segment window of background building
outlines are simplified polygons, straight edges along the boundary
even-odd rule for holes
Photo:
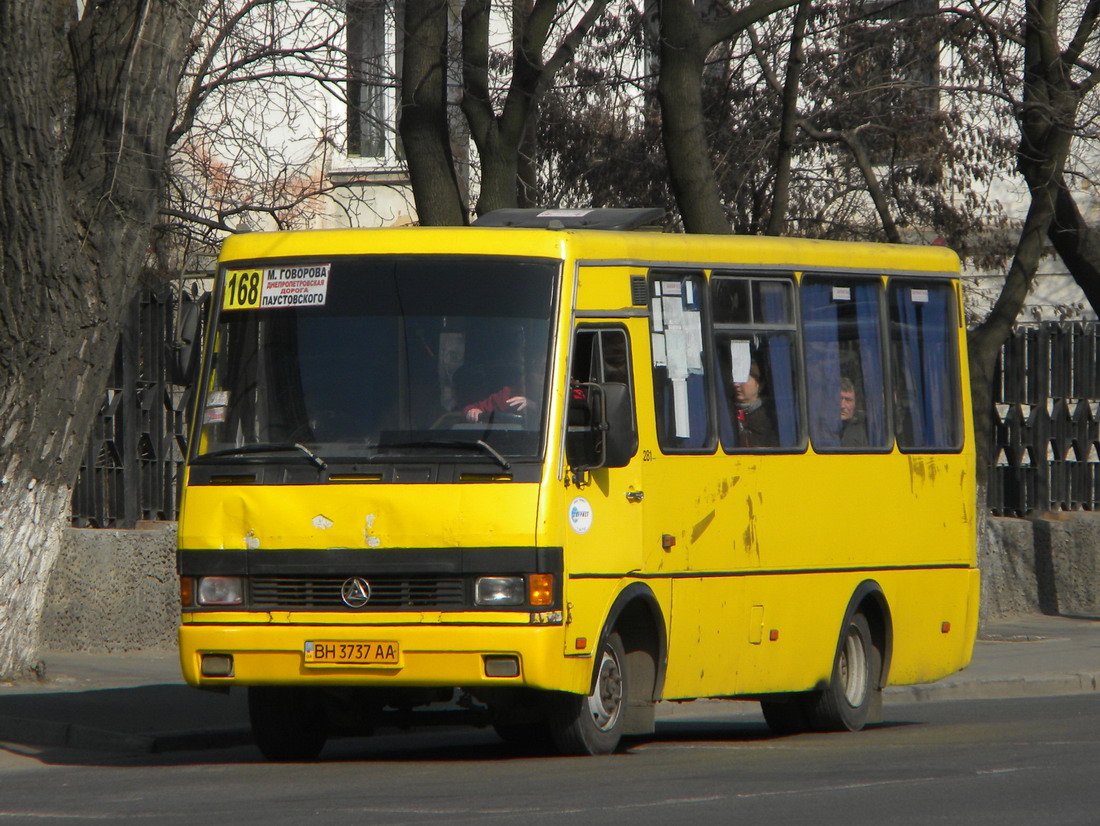
[[[397,23],[403,15],[403,0],[347,0],[348,82],[347,155],[382,160],[396,156],[398,98],[402,52]]]

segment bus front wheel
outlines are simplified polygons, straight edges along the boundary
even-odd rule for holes
[[[808,696],[806,709],[810,727],[818,731],[857,731],[863,728],[873,707],[881,694],[880,677],[882,654],[875,642],[868,621],[862,613],[855,613],[848,621],[836,654],[829,686]]]
[[[609,754],[615,751],[622,737],[628,697],[628,688],[625,651],[621,639],[616,632],[607,637],[598,654],[594,689],[589,696],[562,694],[552,699],[549,717],[550,731],[555,744],[562,753],[576,755],[592,755]]]
[[[282,762],[312,761],[318,757],[327,739],[327,718],[325,712],[323,695],[316,689],[286,686],[255,686],[248,689],[249,716],[254,740],[263,755],[270,760]]]

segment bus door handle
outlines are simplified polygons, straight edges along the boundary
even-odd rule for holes
[[[642,501],[644,497],[644,491],[628,491],[625,495],[627,500],[633,503],[637,503]]]

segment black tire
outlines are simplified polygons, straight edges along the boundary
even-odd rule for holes
[[[601,647],[596,660],[596,677],[592,694],[585,696],[570,694],[559,694],[551,700],[548,718],[549,727],[554,743],[563,754],[576,755],[599,755],[613,753],[621,741],[627,709],[629,691],[625,651],[618,633],[611,633]]]
[[[327,741],[328,729],[323,694],[317,689],[283,686],[260,686],[248,688],[249,716],[254,739],[262,754],[270,760],[281,762],[303,762],[316,760]]]
[[[876,707],[881,695],[880,678],[882,655],[875,643],[866,619],[860,612],[852,615],[845,627],[835,657],[829,686],[823,690],[813,692],[805,697],[806,712],[811,728],[817,731],[857,731],[863,728],[872,708]]]

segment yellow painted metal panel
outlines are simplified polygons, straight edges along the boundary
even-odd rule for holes
[[[532,546],[535,540],[535,517],[540,486],[534,484],[494,483],[390,485],[344,483],[302,486],[216,485],[189,487],[179,526],[179,546],[186,549],[280,549],[458,547],[465,546]]]

